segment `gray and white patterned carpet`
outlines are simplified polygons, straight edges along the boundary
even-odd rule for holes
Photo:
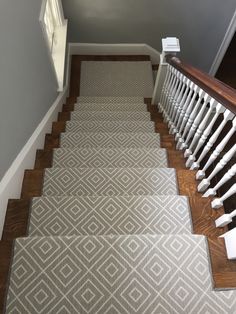
[[[90,313],[113,314],[122,313],[155,314],[236,314],[236,291],[214,291],[212,287],[211,273],[205,236],[192,235],[191,215],[187,197],[178,195],[178,188],[175,169],[169,169],[166,151],[160,147],[160,136],[154,133],[154,126],[141,96],[150,96],[153,84],[149,79],[152,75],[150,62],[121,63],[87,62],[82,65],[81,95],[78,99],[71,121],[67,123],[65,132],[60,136],[60,148],[53,150],[53,167],[45,170],[43,196],[32,199],[27,238],[20,238],[15,241],[15,245],[5,313],[18,314],[65,314]]]
[[[151,97],[153,90],[153,81],[151,64],[149,61],[137,62],[130,61],[118,62],[107,61],[103,62],[99,61],[83,61],[81,67],[81,77],[80,92],[81,96],[134,96]]]

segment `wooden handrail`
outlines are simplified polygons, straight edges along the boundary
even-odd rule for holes
[[[220,103],[232,112],[236,114],[236,90],[232,88],[220,81],[211,76],[192,66],[183,62],[179,59],[169,54],[166,58],[167,62],[190,79],[201,88]]]

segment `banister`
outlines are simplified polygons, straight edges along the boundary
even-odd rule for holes
[[[205,91],[211,96],[235,114],[236,114],[236,90],[232,88],[220,81],[198,69],[182,61],[176,57],[172,55],[166,55],[166,61],[175,68],[189,78],[196,84]]]
[[[196,175],[196,179],[201,181],[197,188],[200,193],[206,191],[202,197],[208,197],[213,196],[220,192],[219,197],[212,200],[211,207],[216,210],[223,206],[225,201],[230,197],[236,198],[236,182],[235,178],[236,170],[236,161],[232,160],[233,166],[229,163],[235,154],[236,145],[235,141],[236,127],[236,91],[218,80],[187,64],[172,55],[167,56],[163,53],[166,62],[163,62],[160,66],[160,70],[165,66],[166,74],[161,83],[159,89],[161,92],[157,106],[168,124],[170,134],[175,134],[176,148],[184,151],[184,157],[188,158],[185,164],[191,170],[199,169]],[[236,259],[235,240],[236,242],[236,227],[232,236],[230,241],[226,241],[227,233],[225,237],[226,250],[228,259]],[[213,171],[204,179],[206,171],[213,167]],[[226,209],[229,214],[234,206],[232,204]],[[216,222],[216,227],[221,227],[222,220]],[[214,164],[220,155],[224,155],[216,165]],[[231,222],[231,220],[223,220],[224,226]],[[216,176],[221,170],[220,179]],[[213,177],[216,182],[212,185]]]

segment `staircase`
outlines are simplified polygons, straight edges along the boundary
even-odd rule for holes
[[[150,61],[123,62],[93,61],[84,61],[81,68],[80,95],[70,116],[71,120],[65,123],[65,132],[60,135],[60,147],[53,150],[52,168],[45,169],[42,196],[32,198],[28,228],[28,236],[15,240],[6,306],[6,313],[102,313],[179,313],[195,314],[218,313],[236,314],[236,290],[220,291],[213,290],[207,242],[205,236],[192,234],[191,213],[188,198],[180,195],[176,175],[176,170],[168,167],[168,152],[161,146],[160,135],[155,132],[155,124],[151,120],[143,97],[151,97],[153,88],[152,70]]]

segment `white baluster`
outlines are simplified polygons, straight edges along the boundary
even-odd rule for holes
[[[194,88],[195,86],[196,85],[192,82],[190,82],[189,91],[187,98],[182,107],[182,109],[179,116],[176,128],[176,130],[174,130],[174,133],[176,133],[175,140],[176,140],[180,137],[179,133],[181,130],[181,126],[183,123],[184,118],[187,111],[192,101],[192,104],[194,100],[193,98],[195,94]]]
[[[181,74],[180,77],[180,85],[178,91],[178,93],[176,93],[175,97],[172,103],[170,113],[169,112],[169,117],[168,126],[170,127],[172,122],[173,122],[179,106],[181,99],[182,98],[185,87],[186,80],[187,80],[185,76]]]
[[[197,188],[199,192],[203,192],[208,188],[213,177],[220,171],[224,168],[224,167],[231,159],[235,154],[236,152],[236,144],[234,144],[232,148],[227,152],[217,164],[209,176],[201,181],[198,186],[198,188]]]
[[[223,185],[233,177],[236,173],[236,164],[235,164],[227,171],[221,179],[215,186],[215,187],[209,189],[204,193],[203,197],[207,197],[216,195],[216,191]]]
[[[192,160],[195,160],[196,156],[196,155],[201,147],[202,147],[209,135],[212,129],[215,122],[219,116],[219,115],[225,111],[225,109],[222,105],[218,103],[216,107],[216,111],[214,116],[210,122],[208,126],[203,133],[196,148],[195,149]],[[199,168],[199,163],[197,162],[195,162],[191,165],[190,170],[194,170]]]
[[[235,194],[236,192],[236,183],[231,186],[231,187],[222,197],[214,199],[211,203],[212,208],[217,209],[223,206],[223,202],[231,196]]]
[[[171,73],[170,65],[167,66],[167,71],[164,83],[162,87],[160,100],[158,104],[159,110],[159,112],[163,112],[164,111],[164,107],[163,106],[166,93],[167,87],[169,83],[169,82],[171,79],[172,71]]]
[[[169,65],[168,65],[166,78],[162,88],[161,96],[159,104],[160,112],[162,112],[164,116],[164,114],[166,111],[166,104],[168,92],[168,88],[169,88],[171,84],[174,79],[174,75],[172,69],[173,68]]]
[[[192,138],[195,133],[195,131],[197,128],[205,111],[207,105],[210,100],[210,96],[207,94],[205,94],[203,100],[204,101],[202,105],[201,103],[201,106],[200,110],[197,115],[193,122],[193,123],[190,129],[187,137],[185,143],[188,148],[188,144]],[[188,157],[191,153],[192,152],[188,149],[187,148],[184,154],[184,157]]]
[[[227,225],[232,222],[232,220],[235,216],[236,218],[236,208],[235,210],[228,214],[225,214],[221,216],[216,220],[215,219],[215,223],[216,227],[223,227]]]
[[[178,83],[177,72],[172,66],[170,69],[170,77],[168,81],[166,86],[165,87],[165,92],[164,90],[165,96],[165,98],[163,102],[163,107],[165,108],[165,112],[169,111],[168,110],[169,101],[171,100],[171,97],[174,92],[175,92],[175,88]]]
[[[198,111],[201,104],[202,98],[204,97],[205,93],[204,91],[200,89],[199,96],[199,97],[194,108],[191,113],[185,127],[182,137],[180,138],[179,139],[176,147],[181,150],[188,146],[187,145],[185,142],[185,139],[194,120],[196,116]]]
[[[171,134],[175,134],[177,132],[173,131],[176,130],[177,122],[179,118],[181,112],[184,104],[187,98],[188,92],[189,94],[189,89],[190,83],[191,83],[189,79],[185,78],[184,81],[185,86],[185,90],[181,100],[180,101],[178,108],[177,106],[176,114],[174,118],[173,123],[171,123],[170,129],[169,133]]]
[[[224,118],[223,120],[216,130],[212,135],[201,153],[197,161],[198,165],[199,164],[210,150],[213,145],[219,136],[222,130],[228,121],[233,119],[234,115],[232,112],[227,109],[224,113]],[[198,170],[197,174],[196,175],[196,179],[199,180],[203,179],[205,177],[205,173],[206,169],[210,166],[215,159],[215,156],[213,159],[213,153],[206,164],[202,170]],[[233,135],[234,131],[234,125],[233,127],[227,135],[223,140],[223,146],[225,146],[226,145],[228,141],[228,137]],[[217,151],[221,148],[221,144],[217,145]]]
[[[195,146],[196,146],[195,151],[196,151],[198,145],[197,144],[198,140],[199,140],[208,121],[214,108],[216,107],[216,102],[213,98],[212,100],[211,98],[209,108],[202,121],[199,125],[195,134],[189,147],[185,152],[185,156],[190,158],[186,161],[186,167],[190,167],[195,160],[195,154],[198,152],[196,152],[192,154],[192,152]]]
[[[175,139],[176,140],[178,141],[177,146],[176,148],[179,149],[179,147],[177,147],[181,144],[181,140],[183,143],[182,135],[184,128],[185,127],[191,113],[195,102],[196,101],[196,97],[199,92],[200,92],[200,88],[195,84],[194,85],[194,92],[191,99],[190,104],[187,103],[187,109],[184,115],[180,128],[179,132],[176,134]]]
[[[174,79],[172,84],[169,88],[166,100],[166,105],[165,103],[166,108],[166,112],[164,121],[166,122],[170,121],[170,116],[173,109],[173,105],[175,102],[175,98],[178,97],[181,87],[181,81],[180,79],[182,75],[181,73],[174,69]]]

